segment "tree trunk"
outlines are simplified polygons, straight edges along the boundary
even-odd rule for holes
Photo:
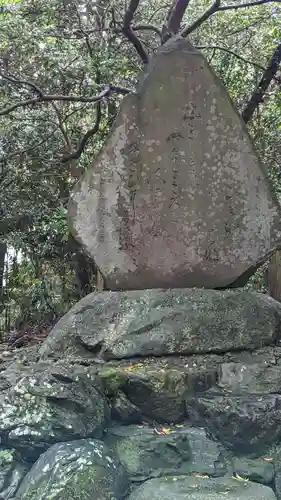
[[[268,292],[270,296],[277,300],[281,302],[281,250],[278,250],[272,257],[269,263],[267,276],[268,286]]]
[[[92,291],[92,280],[93,276],[97,274],[97,268],[94,262],[89,259],[82,250],[81,246],[75,239],[70,232],[69,235],[68,241],[69,247],[69,251],[72,264],[75,273],[77,286],[78,287],[80,298],[88,294]]]
[[[3,292],[3,281],[5,269],[5,260],[7,248],[7,244],[3,242],[0,242],[0,304],[2,304]],[[0,308],[1,310],[1,305]]]

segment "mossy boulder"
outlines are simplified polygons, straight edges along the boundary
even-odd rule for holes
[[[77,355],[108,360],[135,357],[184,355],[218,353],[241,350],[252,350],[277,343],[281,336],[281,304],[266,295],[238,290],[223,291],[194,289],[180,289],[164,290],[155,289],[151,290],[93,293],[82,299],[60,320],[42,346],[40,352],[42,357],[54,356]]]
[[[197,391],[204,391],[213,385],[217,379],[218,356],[198,357],[184,358],[145,358],[129,362],[112,361],[100,366],[98,372],[106,392],[110,398],[113,406],[116,410],[117,394],[119,395],[119,406],[120,418],[129,410],[128,401],[132,405],[130,410],[133,414],[135,422],[136,415],[134,408],[138,409],[143,416],[160,422],[176,423],[185,418],[185,403],[186,399],[193,396]],[[121,408],[122,402],[127,408]]]
[[[106,447],[102,441],[89,439],[73,441],[68,443],[58,443],[47,450],[37,461],[25,477],[18,490],[15,498],[21,500],[45,500],[49,499],[56,500],[122,500],[129,492],[129,483],[125,471],[111,451]]]
[[[141,426],[122,426],[109,429],[105,441],[111,449],[113,449],[128,473],[132,481],[143,481],[153,477],[172,475],[191,474],[195,472],[212,476],[221,476],[227,472],[222,450],[218,444],[208,438],[203,429],[193,428],[187,425],[165,427],[159,426],[155,427]]]

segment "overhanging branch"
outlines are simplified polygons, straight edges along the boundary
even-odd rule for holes
[[[219,10],[221,2],[221,0],[215,0],[209,9],[205,11],[206,12],[191,25],[184,28],[180,33],[182,37],[186,37],[187,36],[199,27],[208,19],[215,13]]]
[[[110,86],[99,94],[95,96],[89,97],[82,96],[60,95],[45,95],[43,94],[37,97],[32,98],[17,102],[11,105],[4,108],[0,109],[0,116],[6,115],[14,111],[19,108],[35,105],[42,103],[60,101],[70,102],[95,103],[102,101],[104,99],[109,97],[113,94],[117,94],[126,95],[134,91],[131,89],[119,86]]]
[[[243,8],[247,8],[261,5],[265,4],[274,3],[281,3],[281,0],[256,0],[252,2],[247,2],[239,4],[235,4],[222,6],[218,9],[220,11],[235,10]]]
[[[123,23],[122,32],[126,38],[130,41],[135,48],[141,59],[146,65],[149,61],[149,57],[147,52],[144,46],[134,31],[132,27],[132,22],[139,5],[139,0],[130,0],[128,8],[125,14]]]

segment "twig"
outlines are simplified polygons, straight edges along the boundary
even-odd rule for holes
[[[209,9],[198,19],[191,25],[184,28],[180,33],[181,37],[185,37],[194,31],[199,27],[208,19],[214,14],[218,12],[226,11],[231,10],[236,10],[238,9],[252,7],[264,4],[275,3],[281,3],[281,0],[257,0],[253,2],[248,2],[240,4],[235,4],[231,5],[221,6],[221,0],[215,0]]]
[[[123,23],[122,32],[127,39],[132,43],[140,57],[142,61],[146,64],[149,62],[149,58],[148,54],[139,38],[137,36],[132,28],[131,24],[139,4],[139,0],[130,0],[129,6],[125,14]]]
[[[201,17],[196,20],[193,24],[184,28],[183,29],[180,33],[181,37],[185,37],[187,36],[199,27],[209,18],[215,13],[219,10],[220,6],[221,0],[215,0],[209,9],[205,11]]]
[[[248,123],[252,117],[255,111],[263,100],[265,94],[271,82],[275,77],[280,65],[281,59],[281,44],[279,44],[275,51],[267,68],[266,68],[257,88],[254,92],[252,96],[244,108],[242,113],[242,117],[245,123]]]
[[[102,116],[101,108],[101,104],[99,101],[97,104],[96,119],[94,127],[88,130],[82,138],[78,147],[74,152],[62,158],[62,163],[65,163],[74,159],[79,159],[84,150],[90,138],[98,132]]]
[[[33,83],[26,80],[24,80],[14,77],[16,76],[6,74],[1,71],[0,72],[0,77],[1,77],[7,81],[8,81],[16,85],[22,85],[30,87],[33,90],[40,96],[44,95],[43,94],[42,90],[36,85]]]
[[[64,138],[66,144],[70,152],[71,150],[72,152],[72,145],[69,137],[68,136],[67,131],[64,125],[62,117],[60,111],[56,105],[55,102],[51,102],[51,104],[56,114],[58,121],[58,125],[61,132]]]
[[[217,10],[219,11],[236,10],[241,8],[245,8],[262,5],[264,4],[275,3],[281,3],[281,0],[256,0],[253,2],[248,2],[240,4],[236,4],[225,6],[219,6],[221,7]]]
[[[207,49],[214,50],[220,50],[230,54],[231,55],[235,56],[238,59],[245,63],[250,64],[254,66],[263,71],[265,71],[265,67],[264,67],[258,63],[248,60],[230,49],[219,46],[213,45],[215,46],[207,46],[201,45],[203,46],[196,46],[197,49],[202,50],[209,50]]]

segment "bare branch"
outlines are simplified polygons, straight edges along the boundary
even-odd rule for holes
[[[14,77],[16,76],[6,74],[0,71],[0,77],[1,77],[7,81],[16,85],[21,85],[28,86],[40,96],[43,94],[41,90],[38,86],[31,82]]]
[[[232,10],[236,10],[238,9],[252,7],[264,4],[275,3],[281,3],[281,0],[257,0],[252,2],[248,2],[240,4],[235,4],[231,5],[221,6],[221,0],[215,0],[210,8],[198,19],[191,25],[184,28],[180,33],[183,38],[187,36],[194,31],[204,23],[208,19],[214,14],[218,12]]]
[[[162,44],[164,44],[167,40],[180,31],[181,23],[185,12],[191,0],[174,0],[174,1],[168,13],[166,24],[163,26],[162,33]]]
[[[98,132],[102,116],[101,107],[101,103],[99,102],[98,101],[97,106],[96,119],[94,127],[88,130],[81,140],[79,145],[77,149],[72,153],[62,158],[62,163],[65,163],[74,159],[79,159],[84,150],[90,138]]]
[[[149,57],[147,52],[145,48],[139,38],[138,38],[131,25],[135,14],[139,5],[139,0],[130,0],[129,6],[125,14],[123,23],[122,32],[127,39],[132,43],[144,64],[145,63],[146,65],[149,61]]]
[[[146,25],[133,25],[132,28],[133,31],[150,31],[155,32],[160,38],[162,35],[161,30],[155,26],[153,25],[149,25],[150,24]]]
[[[264,4],[275,3],[281,3],[281,0],[256,0],[252,2],[248,2],[240,4],[237,4],[222,6],[217,10],[219,11],[236,10],[241,8],[245,8],[262,5]]]
[[[215,13],[219,10],[220,6],[221,0],[215,0],[209,9],[205,11],[206,12],[191,25],[184,28],[183,29],[180,33],[181,37],[185,37],[187,36],[194,31],[199,27],[208,19]]]
[[[70,152],[71,150],[72,152],[72,147],[70,139],[68,136],[66,128],[64,125],[60,110],[59,109],[55,103],[56,102],[51,102],[51,104],[54,110],[58,120],[58,125],[61,132],[64,138],[66,144]]]
[[[101,101],[106,98],[107,98],[113,94],[117,94],[126,95],[134,92],[134,90],[119,86],[110,86],[102,91],[99,95],[91,97],[63,95],[42,95],[35,98],[31,98],[24,101],[20,101],[4,108],[1,110],[0,108],[0,116],[6,115],[17,109],[22,107],[26,107],[31,105],[35,105],[46,102],[58,101],[73,102],[96,103]]]
[[[244,108],[242,113],[242,117],[245,123],[248,123],[251,119],[255,111],[258,107],[263,101],[264,96],[271,82],[275,77],[280,65],[281,59],[281,44],[279,44],[274,53],[267,68],[266,68],[257,88],[256,89],[253,94],[249,101]]]

